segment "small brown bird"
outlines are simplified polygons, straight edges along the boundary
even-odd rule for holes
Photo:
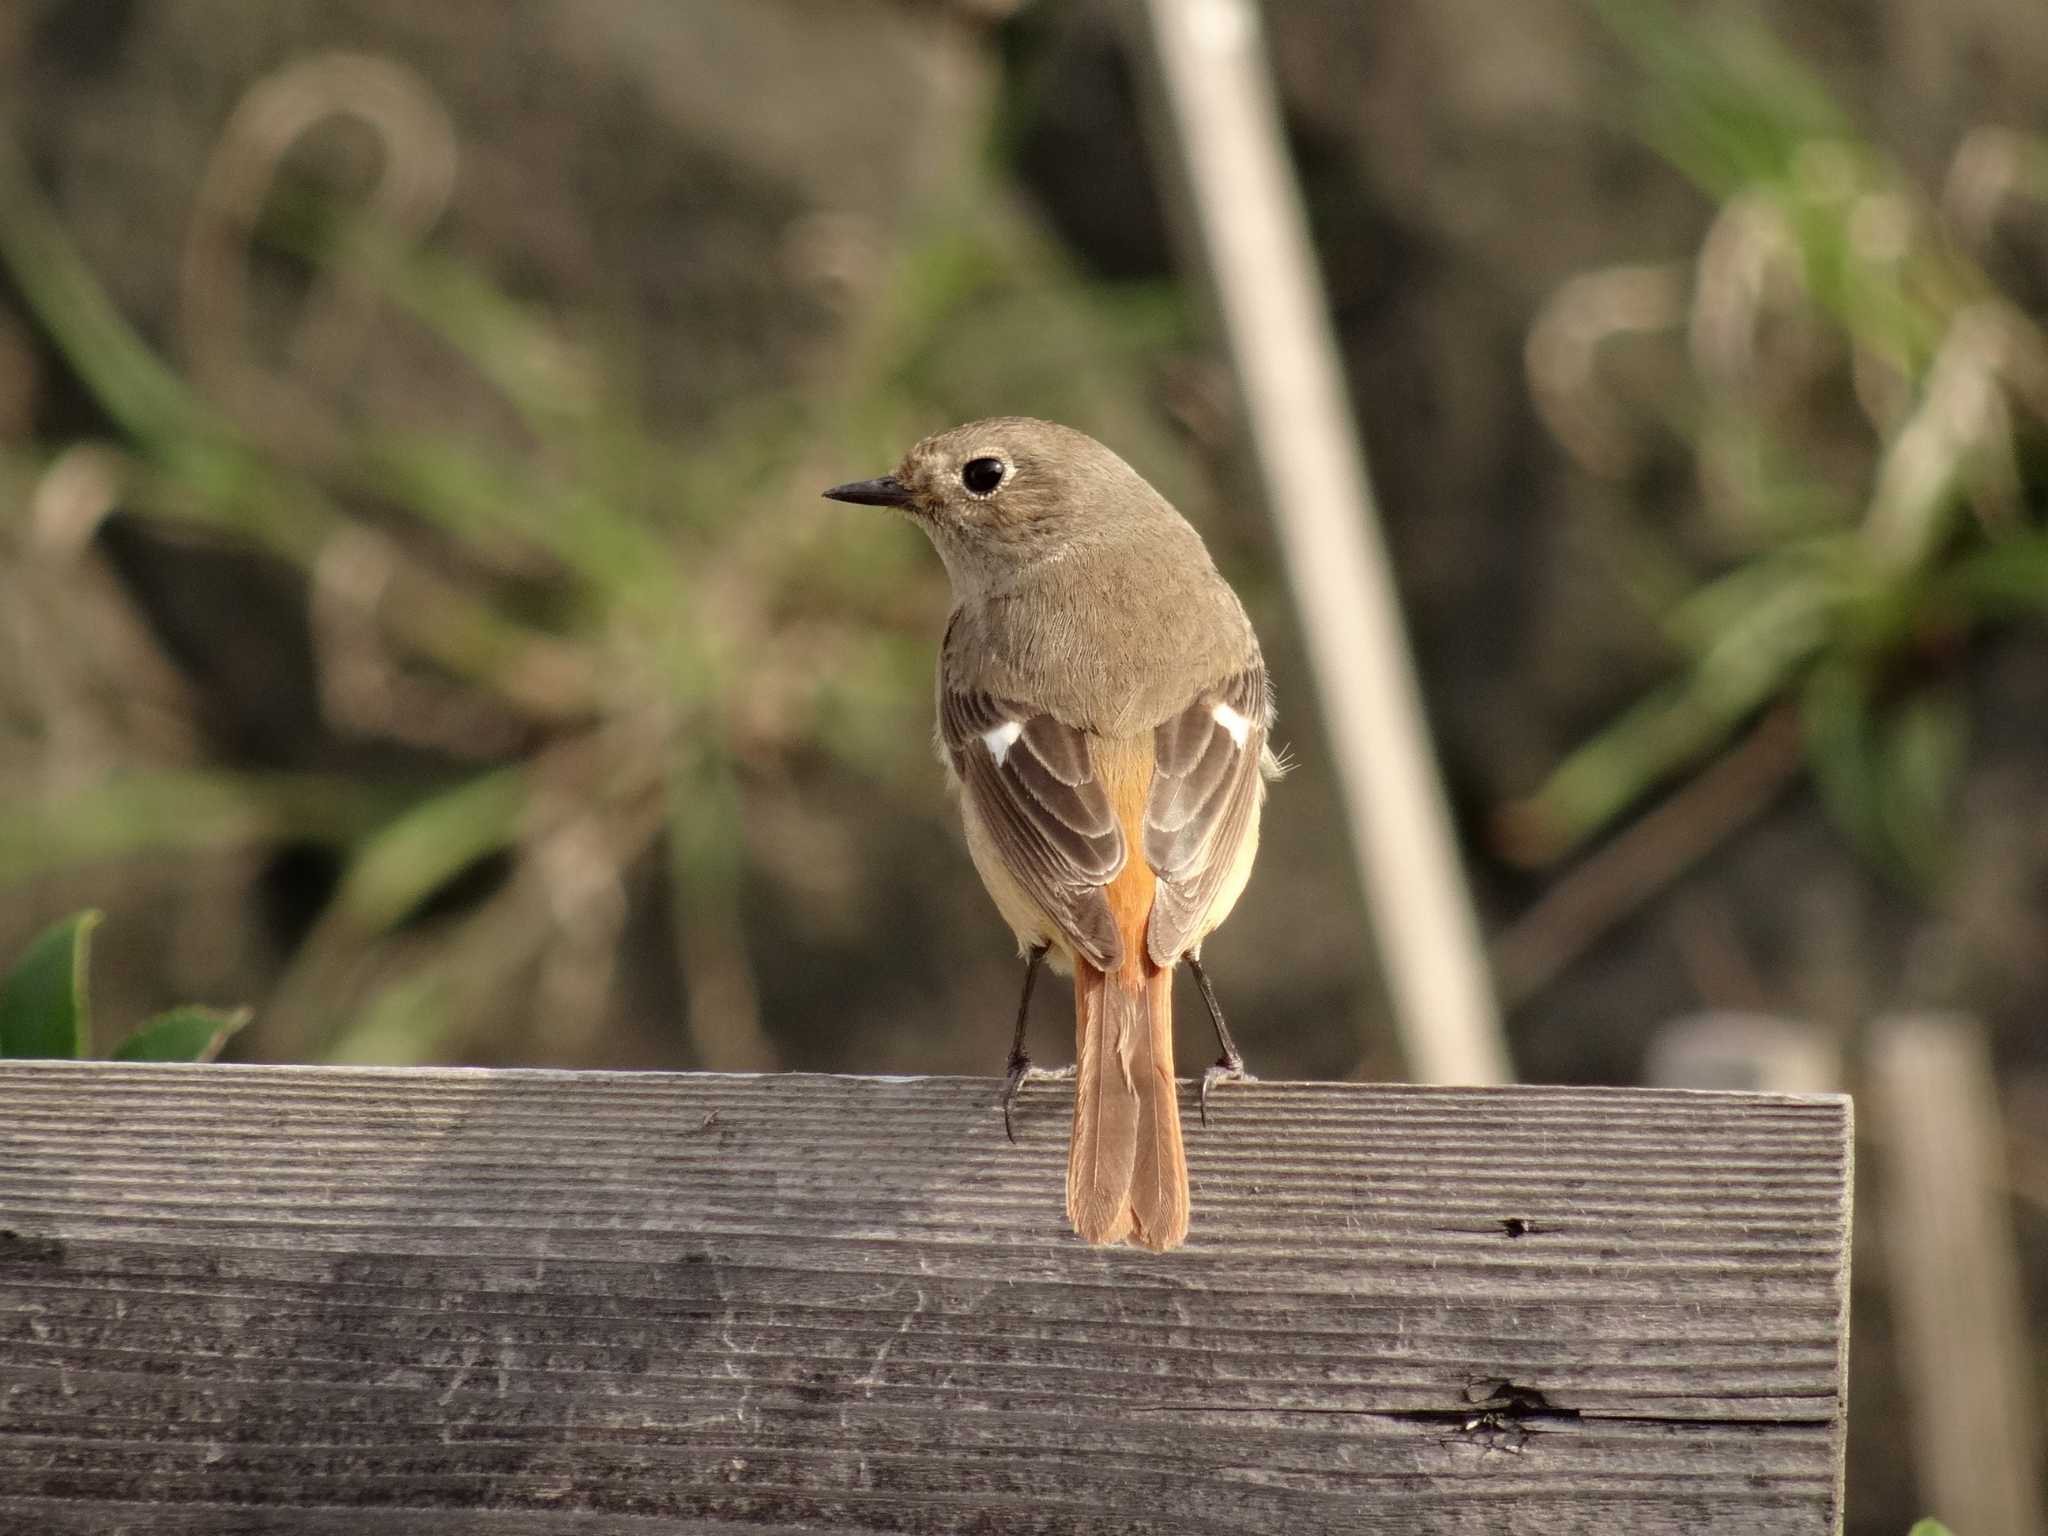
[[[1249,620],[1192,526],[1121,458],[1085,434],[1038,419],[996,418],[968,424],[919,442],[891,475],[828,489],[829,499],[902,509],[924,530],[946,564],[954,598],[937,668],[938,746],[958,791],[970,856],[1028,962],[1002,1102],[1005,1112],[1031,1069],[1024,1047],[1026,1010],[1041,962],[1074,975],[1078,1065],[1066,1203],[1074,1230],[1086,1240],[1168,1250],[1184,1241],[1190,1205],[1173,1066],[1171,979],[1177,962],[1189,962],[1215,1025],[1222,1054],[1200,1087],[1204,1115],[1211,1085],[1246,1076],[1198,957],[1203,940],[1227,916],[1244,888],[1255,856],[1265,779],[1279,771],[1266,743],[1273,715],[1267,672]]]

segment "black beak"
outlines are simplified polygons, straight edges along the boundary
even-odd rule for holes
[[[823,494],[826,498],[854,504],[900,508],[907,506],[910,500],[910,491],[891,474],[879,478],[840,485],[827,490]]]

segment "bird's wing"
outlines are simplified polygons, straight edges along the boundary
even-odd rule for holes
[[[1262,789],[1261,766],[1270,719],[1269,687],[1263,664],[1257,664],[1202,691],[1183,709],[1154,730],[1155,769],[1144,821],[1144,856],[1160,878],[1146,943],[1155,964],[1173,965],[1202,938],[1202,922],[1234,868]]]
[[[1044,713],[976,691],[944,690],[940,702],[940,735],[952,766],[998,848],[1008,871],[1037,903],[1077,955],[1103,970],[1114,970],[1123,960],[1123,946],[1104,889],[1123,867],[1126,851],[1110,798],[1097,772],[1090,734]]]

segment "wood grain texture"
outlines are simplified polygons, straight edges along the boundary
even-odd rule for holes
[[[1062,1209],[1068,1086],[1028,1087],[1010,1147],[985,1081],[0,1063],[0,1531],[37,1533],[787,1531],[950,1532],[1821,1533],[1837,1529],[1844,1414],[1848,1101],[1674,1092],[1248,1084],[1219,1091],[1210,1127],[1189,1126],[1195,1221],[1187,1248],[1167,1256],[1086,1247],[1067,1234]]]

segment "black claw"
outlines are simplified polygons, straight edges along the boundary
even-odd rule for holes
[[[1016,1141],[1011,1113],[1012,1105],[1030,1068],[1029,1058],[1019,1054],[1011,1057],[1000,1101],[1007,1139],[1014,1145]]]
[[[1201,1123],[1206,1130],[1208,1123],[1208,1103],[1210,1094],[1216,1084],[1223,1082],[1247,1082],[1253,1080],[1244,1068],[1242,1058],[1233,1053],[1222,1057],[1204,1072],[1200,1085],[1198,1100]]]
[[[1224,1021],[1213,987],[1197,956],[1191,954],[1185,957],[1199,988],[1217,1035],[1222,1053],[1216,1063],[1206,1070],[1201,1081],[1198,1099],[1201,1122],[1205,1129],[1208,1124],[1208,1101],[1211,1090],[1217,1082],[1237,1082],[1252,1081]]]
[[[1025,1050],[1025,1040],[1029,1006],[1036,978],[1049,949],[1049,945],[1041,944],[1031,949],[1026,956],[1026,969],[1015,1024],[1012,1047],[1007,1064],[1007,1073],[1000,1100],[1007,1138],[1013,1145],[1016,1141],[1011,1115],[1011,1106],[1030,1068],[1030,1062]]]

